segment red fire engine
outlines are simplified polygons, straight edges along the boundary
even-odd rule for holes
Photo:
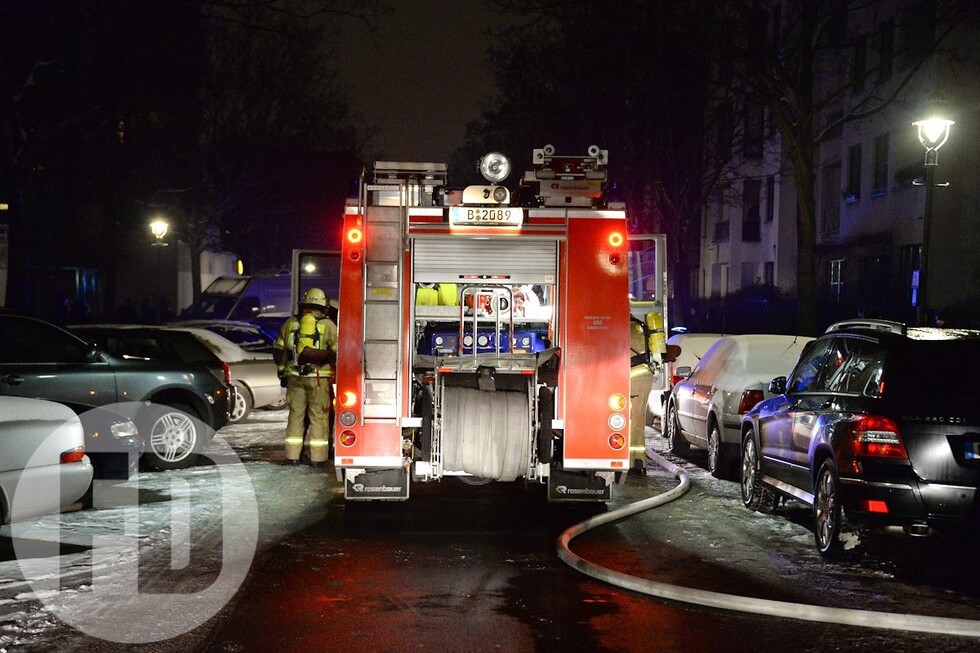
[[[488,184],[449,190],[444,163],[378,162],[363,174],[358,198],[347,203],[340,265],[338,362],[336,371],[335,466],[347,499],[408,499],[410,483],[434,481],[456,475],[471,483],[521,480],[547,484],[550,500],[609,500],[615,479],[630,469],[631,299],[644,299],[630,285],[630,257],[625,207],[604,197],[608,153],[593,145],[586,156],[557,156],[551,145],[533,151],[532,167],[513,194],[501,183],[511,168],[505,156],[493,152],[480,162]],[[663,332],[645,340],[662,343]]]

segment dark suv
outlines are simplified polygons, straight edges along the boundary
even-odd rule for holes
[[[822,554],[831,556],[841,551],[840,533],[845,520],[855,524],[903,526],[911,534],[927,534],[931,528],[980,522],[980,508],[975,501],[980,483],[980,403],[973,380],[980,366],[980,331],[906,327],[898,323],[875,320],[857,320],[835,324],[805,348],[790,377],[776,377],[769,388],[779,395],[757,405],[742,420],[741,492],[744,505],[754,510],[772,510],[783,495],[813,506],[816,545]],[[942,369],[940,378],[931,373]]]
[[[98,407],[112,404],[115,410],[126,413],[136,424],[145,443],[144,460],[156,469],[170,469],[189,466],[203,447],[228,420],[232,387],[219,379],[204,365],[165,361],[153,361],[113,356],[86,342],[66,330],[42,320],[7,312],[0,312],[0,394],[39,398]]]

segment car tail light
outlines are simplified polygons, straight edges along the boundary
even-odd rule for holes
[[[69,464],[81,462],[85,456],[85,450],[83,446],[62,452],[60,456],[60,464]]]
[[[881,500],[863,500],[860,505],[865,512],[873,513],[886,514],[889,512],[888,507],[886,502]]]
[[[855,455],[897,459],[908,459],[908,455],[896,424],[890,419],[878,416],[861,416],[852,422],[851,441]]]
[[[226,362],[222,362],[221,367],[222,365],[222,370],[225,382],[231,383],[231,378],[230,367]]]
[[[749,411],[757,404],[764,399],[764,394],[762,390],[747,390],[742,393],[738,408],[738,414],[743,414]]]

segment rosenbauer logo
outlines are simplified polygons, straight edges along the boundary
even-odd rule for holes
[[[246,469],[231,447],[221,437],[215,437],[200,456],[214,464],[193,467],[194,481],[166,472],[147,475],[151,488],[142,493],[139,475],[119,486],[110,487],[108,481],[95,480],[92,494],[98,506],[100,493],[111,493],[111,503],[94,515],[55,515],[44,520],[44,537],[39,539],[35,521],[14,522],[11,526],[13,547],[25,579],[46,608],[67,624],[91,636],[119,643],[142,644],[168,639],[190,632],[218,613],[241,586],[254,558],[258,535],[258,508],[254,489]],[[38,501],[59,502],[62,484],[57,472],[40,483],[38,476],[22,475],[13,494],[12,509]],[[42,455],[55,435],[54,431],[34,452],[27,468],[43,466]],[[90,547],[87,554],[73,554],[67,562],[60,553],[64,544]],[[208,426],[195,420],[199,433],[206,434]],[[50,532],[49,520],[55,519],[55,533]]]

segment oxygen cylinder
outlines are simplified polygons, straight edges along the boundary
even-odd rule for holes
[[[315,316],[310,314],[303,314],[299,320],[299,329],[297,343],[297,354],[308,346],[313,346],[315,342],[317,320]]]

